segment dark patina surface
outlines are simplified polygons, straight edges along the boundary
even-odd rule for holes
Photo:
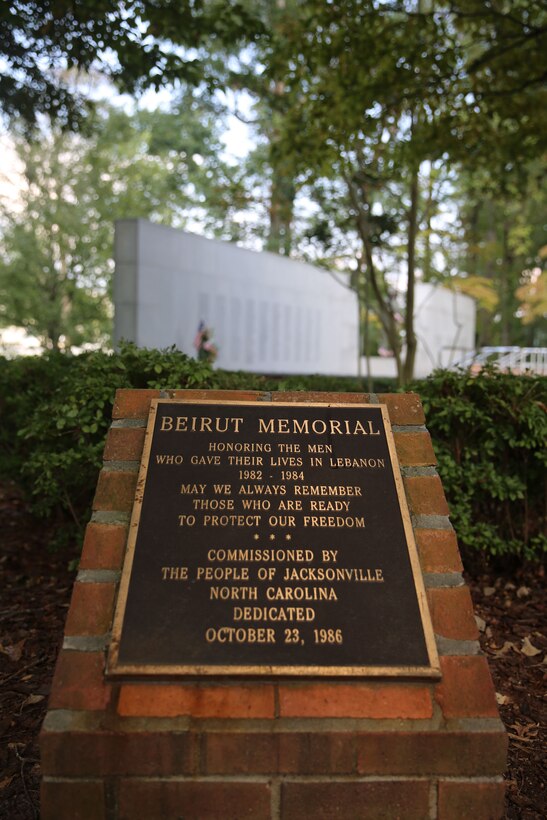
[[[109,668],[110,674],[133,675],[207,674],[368,675],[436,675],[437,660],[412,533],[387,414],[380,405],[191,403],[159,401],[152,408],[118,603]]]

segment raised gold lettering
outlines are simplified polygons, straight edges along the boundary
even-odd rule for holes
[[[256,606],[252,607],[234,607],[233,614],[233,621],[300,621],[311,622],[315,620],[316,615],[315,610],[310,607],[263,607]]]
[[[184,566],[165,566],[161,568],[162,576],[162,580],[188,580],[188,567]]]
[[[311,496],[325,496],[358,497],[362,497],[362,489],[360,486],[340,485],[295,485],[294,490],[294,495]]]

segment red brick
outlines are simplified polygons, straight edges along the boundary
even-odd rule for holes
[[[400,731],[364,732],[356,735],[357,755],[357,771],[363,775],[407,775],[495,776],[503,773],[506,765],[507,737],[504,731],[500,730],[487,732],[475,731]]]
[[[236,390],[188,389],[169,389],[164,392],[164,398],[181,402],[206,402],[211,401],[252,402],[263,400],[267,394],[260,390]],[[117,391],[115,408],[117,412],[129,408],[135,408],[134,413],[138,411],[141,415],[114,416],[114,418],[120,417],[131,418],[147,418],[152,399],[160,397],[160,391],[141,389],[123,389]]]
[[[288,732],[278,733],[250,732],[239,731],[235,732],[211,732],[204,735],[203,770],[205,774],[261,774],[266,775],[279,773],[310,774],[350,774],[355,773],[356,762],[354,734],[350,732],[344,733]]]
[[[432,703],[429,688],[421,684],[378,683],[287,685],[279,685],[279,705],[281,717],[328,717],[369,718],[428,718],[432,716]]]
[[[251,732],[238,729],[232,732],[208,732],[203,736],[202,773],[209,775],[263,774],[344,775],[358,774],[410,776],[438,775],[488,777],[500,775],[506,768],[507,737],[504,731],[423,731],[314,732]],[[198,773],[199,735],[190,731],[157,731],[150,727],[141,731],[42,731],[40,742],[43,773],[66,777],[135,776],[167,776]]]
[[[494,688],[486,659],[481,656],[446,656],[440,658],[442,680],[436,687],[435,697],[442,709],[443,714],[446,718],[471,717],[498,717]]]
[[[80,635],[80,636],[103,635],[108,631],[111,625],[113,611],[115,588],[115,583],[74,583],[71,603],[64,633],[68,636]]]
[[[427,432],[394,432],[394,439],[399,463],[403,466],[431,466],[437,463],[430,436]]]
[[[42,773],[65,777],[98,777],[128,775],[133,776],[167,776],[196,774],[198,769],[199,739],[192,731],[155,731],[151,729],[140,731],[48,731],[43,728],[40,739]]]
[[[421,425],[425,423],[425,418],[422,406],[418,395],[414,393],[394,393],[390,394],[378,394],[378,401],[382,404],[387,405],[390,420],[392,424],[401,425]]]
[[[118,511],[123,511],[127,512],[131,511],[135,495],[135,491],[137,480],[137,473],[126,471],[107,471],[103,470],[100,474],[93,504],[93,510]]]
[[[104,659],[102,652],[83,652],[67,650],[62,650],[58,658],[52,688],[49,704],[49,709],[66,709],[95,711],[105,709],[109,704],[111,692],[111,687],[103,681]]]
[[[122,525],[101,524],[92,522],[87,525],[82,555],[79,567],[81,569],[120,569],[122,564],[128,529]]]
[[[423,820],[429,816],[429,783],[425,781],[335,782],[308,783],[296,782],[286,782],[282,784],[281,799],[281,817],[285,820],[354,820],[378,820],[383,817],[392,820]]]
[[[328,733],[304,732],[292,733],[288,732],[279,736],[279,772],[290,774],[354,774],[356,770],[356,753],[355,734],[351,732],[334,732]]]
[[[146,389],[137,390],[127,388],[117,389],[112,414],[113,419],[128,418],[138,418],[147,419],[149,412],[151,399],[160,397],[160,390]]]
[[[471,816],[475,820],[501,820],[505,817],[504,792],[504,782],[495,783],[459,782],[439,782],[438,807],[438,820],[460,820],[465,817]]]
[[[211,781],[207,782],[169,781],[141,781],[132,779],[121,781],[119,787],[119,820],[134,820],[139,817],[148,820],[164,820],[168,818],[183,818],[187,820],[253,820],[270,820],[270,808],[271,798],[269,784]]]
[[[126,428],[116,428],[112,427],[109,431],[106,441],[103,457],[105,461],[125,461],[140,460],[143,448],[145,433],[145,428],[132,427]]]
[[[461,572],[463,568],[457,544],[456,533],[451,530],[439,530],[417,529],[415,535],[423,572],[436,573]]]
[[[445,497],[440,478],[437,476],[420,476],[418,477],[410,477],[404,478],[404,484],[411,512],[417,515],[449,515],[449,509]]]
[[[278,739],[276,735],[272,733],[229,732],[204,734],[203,749],[203,771],[207,774],[268,774],[277,772],[277,747]]]
[[[106,820],[104,793],[104,783],[97,781],[59,782],[44,780],[41,785],[40,816],[42,820]]]
[[[276,391],[272,393],[272,401],[282,403],[333,403],[366,404],[370,403],[370,395],[367,393],[346,393],[328,392],[308,391],[304,392],[300,391]]]
[[[464,640],[477,640],[479,635],[473,613],[473,608],[470,593],[466,586],[449,588],[428,588],[427,593],[429,607],[435,633],[451,639]]]
[[[128,684],[122,686],[118,706],[119,714],[127,716],[158,717],[170,717],[186,715],[197,717],[220,718],[268,718],[274,716],[274,688],[270,685],[199,686],[193,685],[174,685]]]
[[[206,390],[188,389],[186,390],[173,390],[167,391],[170,398],[176,399],[182,401],[217,401],[254,402],[263,399],[265,395],[264,391],[248,390]]]

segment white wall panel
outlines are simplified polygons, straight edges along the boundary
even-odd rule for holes
[[[134,341],[140,346],[163,347],[174,345],[189,355],[195,355],[193,343],[200,320],[212,329],[219,352],[217,364],[221,368],[283,374],[313,373],[357,375],[357,308],[355,294],[321,269],[266,252],[258,253],[242,249],[230,243],[208,239],[141,220],[122,220],[116,224],[114,297],[115,301],[115,342],[122,338]],[[468,297],[431,284],[417,283],[415,323],[418,340],[415,375],[422,378],[437,367],[449,365],[474,349],[475,303]],[[394,375],[394,362],[373,356],[373,375]]]
[[[355,374],[357,367],[357,311],[355,295],[323,270],[273,254],[248,251],[226,242],[215,241],[141,220],[122,220],[116,224],[115,341],[125,338],[136,342],[139,346],[164,347],[174,344],[189,355],[195,355],[193,342],[200,320],[212,328],[219,351],[218,367],[272,373],[308,373]]]

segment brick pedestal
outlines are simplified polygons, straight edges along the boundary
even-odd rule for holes
[[[146,820],[180,818],[187,820],[268,820],[385,818],[459,820],[471,813],[474,820],[503,818],[506,741],[486,660],[480,655],[470,595],[462,580],[459,553],[419,399],[413,394],[397,395],[191,391],[120,390],[117,396],[98,485],[55,675],[48,712],[41,734],[42,770],[42,820]],[[104,678],[105,658],[150,401],[158,397],[248,401],[385,403],[388,407],[419,552],[442,669],[441,681],[369,680],[300,680],[109,683]]]

